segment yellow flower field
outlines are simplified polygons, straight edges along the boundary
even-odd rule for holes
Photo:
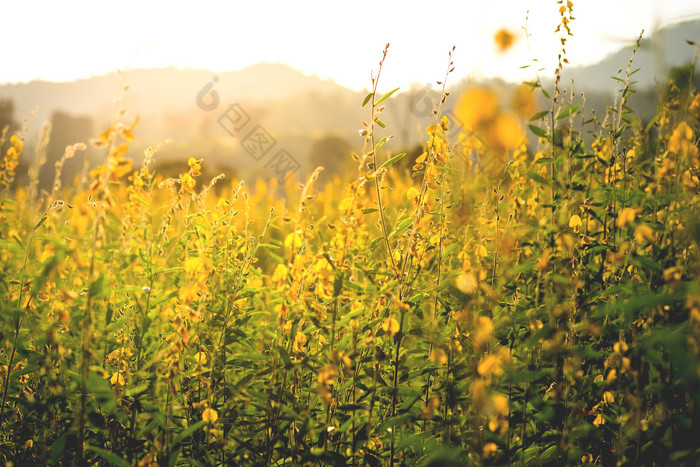
[[[585,120],[583,104],[559,89],[563,53],[553,89],[545,90],[541,82],[525,83],[510,106],[487,87],[469,89],[455,99],[455,115],[465,126],[454,126],[437,101],[434,123],[423,129],[424,152],[401,170],[403,155],[386,151],[382,111],[393,104],[390,95],[378,95],[379,72],[365,101],[364,149],[355,155],[357,172],[320,187],[317,168],[302,184],[202,178],[207,155],[190,157],[178,178],[163,179],[152,167],[161,145],[151,146],[141,167],[131,162],[130,145],[138,135],[138,120],[124,121],[119,108],[111,125],[90,143],[103,150],[104,163],[74,186],[55,185],[51,193],[39,193],[35,183],[10,189],[23,143],[22,134],[3,135],[0,163],[0,334],[3,344],[0,354],[0,458],[9,465],[435,465],[693,465],[700,457],[700,295],[698,242],[700,238],[699,93],[669,82],[667,99],[652,122],[639,122],[626,104],[631,91],[629,67],[608,116]],[[562,49],[570,32],[571,3],[561,5]],[[504,33],[498,40],[505,48],[512,39]],[[548,103],[538,110],[535,95]],[[452,69],[451,55],[443,86]]]

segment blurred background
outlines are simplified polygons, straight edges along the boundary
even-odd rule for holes
[[[138,169],[145,148],[170,138],[156,158],[156,170],[169,177],[185,170],[187,157],[203,158],[205,180],[221,172],[233,177],[270,179],[277,175],[268,164],[282,150],[294,163],[294,177],[301,179],[318,165],[324,165],[323,182],[355,167],[350,154],[361,151],[363,141],[358,132],[370,110],[360,107],[387,41],[391,43],[380,81],[380,92],[401,88],[387,103],[384,135],[395,134],[387,149],[419,154],[424,128],[435,120],[431,112],[439,97],[452,45],[455,70],[447,80],[449,95],[444,108],[455,127],[475,128],[486,121],[497,134],[490,140],[507,153],[526,130],[528,118],[540,108],[540,94],[521,82],[539,80],[551,88],[560,48],[560,5],[555,0],[447,1],[436,4],[400,1],[336,3],[330,2],[204,2],[186,5],[173,2],[41,2],[32,0],[3,5],[4,60],[0,73],[0,128],[9,125],[10,132],[24,127],[25,148],[15,183],[23,185],[45,121],[52,126],[40,179],[45,188],[53,181],[54,165],[69,144],[89,141],[110,126],[124,73],[126,120],[140,117],[128,155]],[[694,1],[587,1],[573,2],[572,37],[568,37],[562,87],[586,93],[586,115],[603,114],[612,101],[618,70],[625,69],[642,29],[645,37],[633,63],[637,90],[630,103],[643,121],[656,114],[657,98],[669,79],[690,84],[690,67],[700,42],[700,4]],[[82,156],[68,160],[63,170],[64,183],[70,183],[84,164]],[[244,142],[264,130],[268,152],[251,152]],[[104,160],[104,149],[89,148],[85,153],[93,167]],[[482,115],[493,106],[493,115]]]

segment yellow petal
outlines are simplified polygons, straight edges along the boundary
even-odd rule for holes
[[[203,411],[202,416],[202,420],[210,424],[212,424],[216,422],[218,418],[218,414],[214,409],[208,408]]]
[[[399,332],[400,328],[400,324],[395,318],[391,317],[384,320],[382,326],[383,330],[393,336]]]

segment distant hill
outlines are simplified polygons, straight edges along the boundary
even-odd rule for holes
[[[665,85],[668,79],[667,69],[692,63],[696,50],[695,46],[688,44],[690,40],[700,45],[700,21],[696,20],[665,27],[654,33],[650,31],[645,31],[640,47],[634,58],[632,70],[641,69],[633,77],[633,81],[637,81],[636,88],[642,90],[653,88],[656,81]],[[595,64],[581,67],[571,67],[565,70],[562,81],[568,85],[570,79],[574,78],[575,88],[589,92],[602,92],[609,93],[614,87],[614,82],[611,77],[617,76],[618,71],[622,70],[621,77],[623,78],[628,63],[632,55],[634,45],[629,45],[624,47]]]
[[[198,92],[216,77],[215,89],[223,102],[238,100],[249,102],[271,99],[286,99],[310,91],[318,93],[337,92],[346,89],[331,80],[325,80],[304,74],[280,63],[260,63],[241,70],[218,73],[207,70],[170,68],[158,69],[136,69],[127,71],[126,82],[130,88],[125,97],[125,106],[134,114],[145,116],[166,113],[176,113],[195,108],[195,100]],[[33,129],[37,129],[57,110],[92,116],[100,126],[110,121],[119,87],[119,76],[115,73],[64,83],[39,81],[0,85],[0,98],[12,98],[15,103],[15,117],[20,120],[29,115],[35,107],[39,105],[39,110],[34,119]]]

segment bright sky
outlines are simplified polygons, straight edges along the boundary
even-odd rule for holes
[[[463,0],[459,1],[357,0],[342,3],[330,0],[196,2],[129,0],[113,2],[16,0],[2,7],[3,65],[0,71],[0,83],[36,80],[64,81],[112,72],[127,65],[132,68],[172,66],[204,68],[220,71],[239,69],[261,61],[285,63],[304,72],[335,80],[341,84],[358,90],[370,86],[370,70],[376,70],[385,42],[392,43],[382,77],[383,87],[405,86],[411,82],[427,83],[443,78],[449,49],[455,44],[455,82],[460,78],[501,76],[515,80],[529,77],[518,68],[530,62],[523,29],[528,9],[531,55],[550,71],[555,64],[559,44],[554,30],[559,21],[557,0]],[[649,34],[657,26],[700,17],[700,2],[693,0],[574,0],[573,36],[566,47],[572,65],[594,62],[634,40],[643,28]],[[518,41],[506,54],[497,53],[493,38],[499,28],[507,28],[518,35]]]

